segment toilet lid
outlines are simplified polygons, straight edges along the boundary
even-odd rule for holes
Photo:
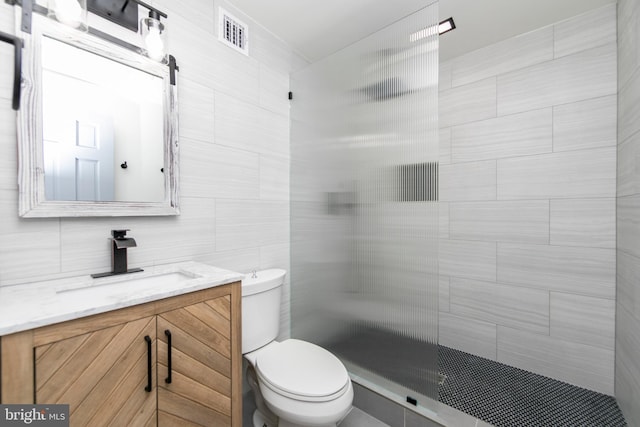
[[[344,388],[349,383],[349,377],[346,369],[340,360],[330,352],[318,346],[308,342],[293,339],[289,339],[282,342],[257,357],[256,368],[262,378],[278,389],[297,396],[316,397],[329,396],[335,394]]]

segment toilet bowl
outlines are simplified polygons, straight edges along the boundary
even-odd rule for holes
[[[253,416],[253,422],[255,427],[296,427],[300,426],[317,427],[333,427],[347,415],[352,408],[353,388],[347,370],[339,359],[327,350],[314,344],[296,339],[290,339],[279,342],[275,341],[278,332],[281,289],[286,271],[279,269],[271,269],[257,272],[246,276],[242,284],[242,310],[243,354],[248,363],[247,378],[255,396],[257,409]]]

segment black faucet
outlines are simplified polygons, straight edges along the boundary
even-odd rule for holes
[[[111,237],[112,249],[112,271],[110,272],[93,274],[90,275],[94,278],[104,277],[114,275],[138,272],[144,271],[140,268],[128,269],[127,264],[127,248],[133,247],[137,246],[136,241],[130,237],[126,237],[127,229],[123,229],[119,230],[111,230],[112,238]]]

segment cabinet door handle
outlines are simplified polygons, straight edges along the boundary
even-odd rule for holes
[[[151,392],[152,388],[152,341],[150,337],[151,336],[146,335],[144,338],[147,344],[147,368],[148,380],[146,388],[145,386],[145,391],[150,392]]]
[[[166,379],[165,380],[166,383],[170,384],[172,381],[172,338],[170,330],[165,330],[164,332],[167,338],[168,348],[167,352],[168,370],[168,375]]]

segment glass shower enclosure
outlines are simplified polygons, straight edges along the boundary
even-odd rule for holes
[[[330,350],[343,361],[356,381],[385,390],[400,399],[421,404],[428,398],[437,400],[438,256],[438,2],[427,7],[326,58],[292,74],[291,131],[291,336],[313,342]]]

